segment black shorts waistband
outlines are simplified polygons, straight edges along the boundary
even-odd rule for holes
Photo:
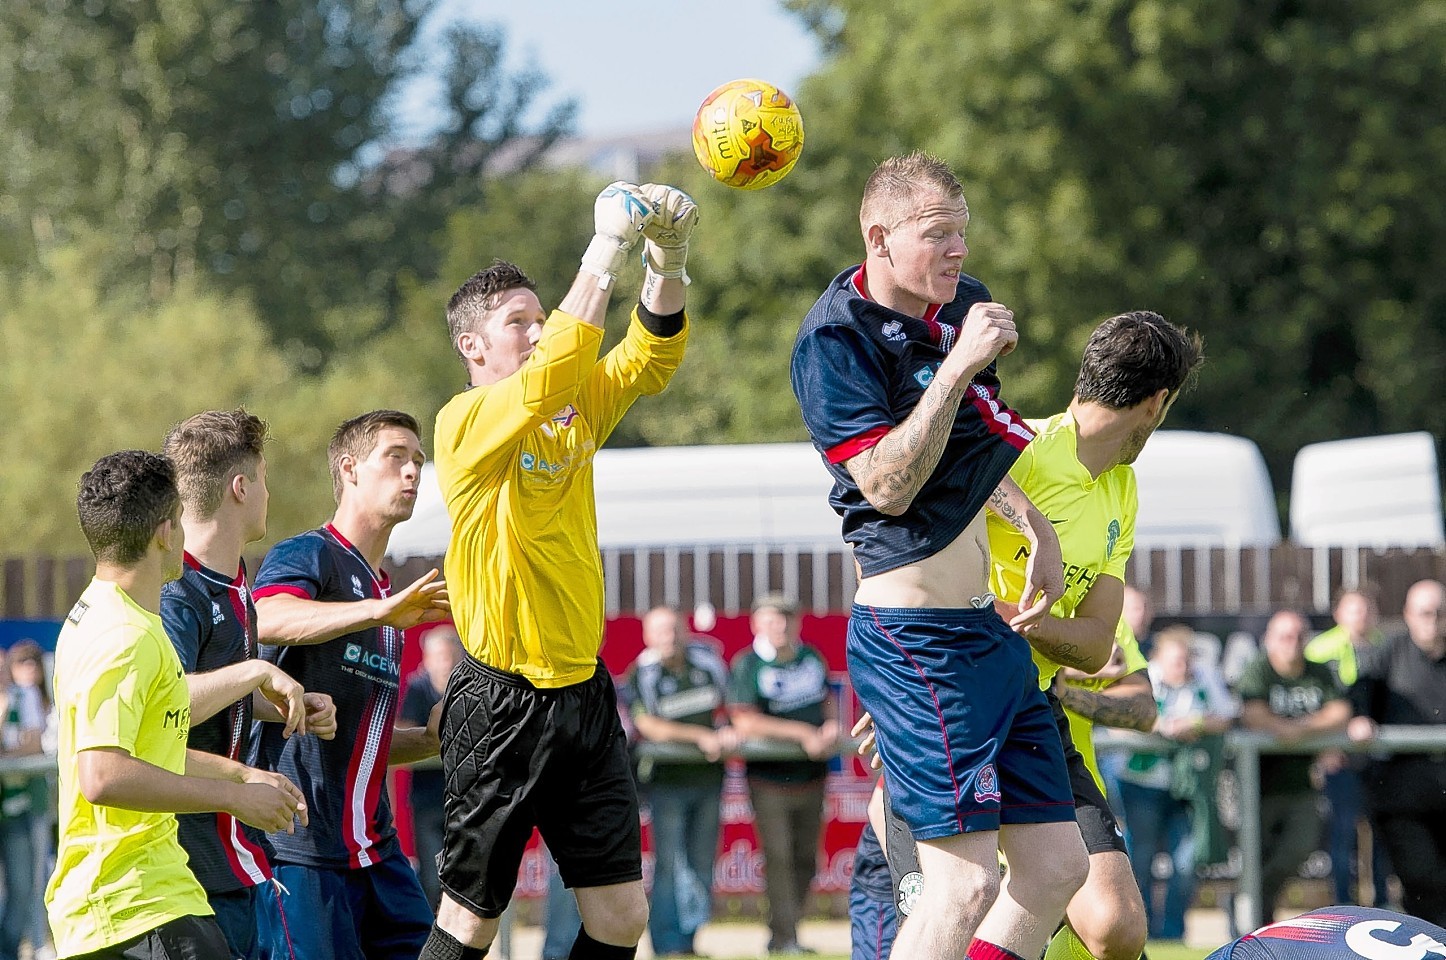
[[[556,694],[575,689],[596,679],[599,674],[608,675],[607,668],[600,657],[597,661],[597,668],[594,674],[586,680],[560,687],[540,687],[521,675],[494,667],[476,658],[469,653],[465,653],[456,668],[466,670],[476,676],[517,688],[530,690],[542,694]]]

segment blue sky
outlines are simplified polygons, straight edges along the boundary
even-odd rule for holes
[[[817,66],[820,54],[810,34],[775,0],[628,0],[507,0],[441,0],[426,29],[434,37],[446,24],[462,18],[505,28],[509,70],[533,65],[552,81],[542,99],[549,104],[568,95],[578,99],[577,133],[594,136],[657,131],[689,125],[699,103],[710,90],[728,80],[757,75],[795,94],[799,81]],[[403,136],[422,134],[434,122],[425,108],[430,90],[423,80],[404,93],[400,105]]]

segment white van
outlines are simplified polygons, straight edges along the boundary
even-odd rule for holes
[[[1301,546],[1441,547],[1445,544],[1441,499],[1442,479],[1438,466],[1434,438],[1426,431],[1316,443],[1302,448],[1295,457],[1289,513],[1292,539]]]

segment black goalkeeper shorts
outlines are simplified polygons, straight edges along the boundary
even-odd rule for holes
[[[498,918],[512,897],[523,853],[535,826],[541,833],[567,887],[593,887],[642,879],[639,801],[612,679],[601,662],[590,680],[562,688],[538,688],[520,676],[497,670],[467,655],[454,671],[447,686],[440,735],[444,776],[445,840],[438,860],[440,885],[448,894],[482,918]]]

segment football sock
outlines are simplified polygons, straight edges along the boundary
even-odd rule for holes
[[[967,960],[1024,960],[1017,954],[990,942],[975,938],[970,944],[966,953]]]
[[[591,938],[585,929],[580,929],[569,956],[569,960],[634,960],[638,946],[620,946],[603,943]]]
[[[1096,960],[1076,934],[1069,926],[1065,924],[1051,940],[1044,955],[1044,960]]]
[[[472,947],[464,945],[449,933],[434,923],[427,940],[417,960],[483,960],[488,952],[488,947]]]

